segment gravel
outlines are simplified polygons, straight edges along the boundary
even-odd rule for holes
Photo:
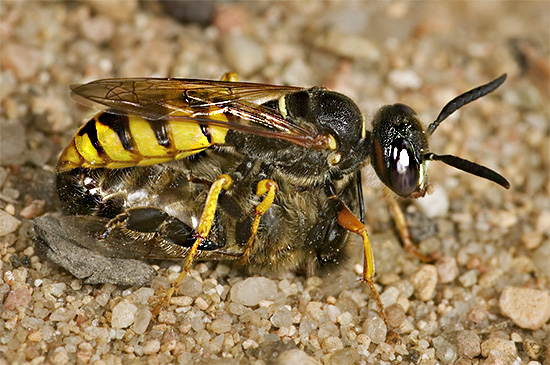
[[[202,9],[133,0],[60,2],[24,2],[3,1],[0,22],[0,301],[0,364],[221,363],[235,364],[452,363],[496,364],[507,363],[550,364],[550,144],[548,60],[550,49],[550,8],[546,2],[224,2]],[[508,80],[496,92],[464,108],[444,122],[430,139],[430,150],[440,154],[455,154],[495,169],[511,180],[510,190],[432,161],[429,182],[435,186],[434,194],[419,202],[401,201],[412,224],[411,231],[420,248],[434,253],[434,263],[422,263],[402,249],[391,215],[372,178],[365,173],[366,220],[377,266],[376,284],[385,303],[388,325],[379,317],[369,289],[359,281],[363,254],[359,240],[351,238],[348,261],[328,274],[310,277],[289,271],[265,277],[244,274],[237,266],[196,262],[179,290],[155,318],[150,311],[180,273],[182,262],[121,265],[119,261],[93,259],[88,251],[74,252],[70,240],[57,240],[45,257],[32,243],[32,218],[48,224],[56,210],[53,167],[61,150],[91,111],[71,101],[68,85],[105,77],[150,76],[218,79],[225,71],[237,71],[242,81],[328,86],[353,97],[369,121],[381,105],[398,102],[411,105],[427,126],[446,102],[462,92],[507,72]],[[531,66],[521,70],[510,46],[511,39]],[[127,286],[100,284],[97,278],[128,279]],[[54,264],[71,259],[76,277]],[[193,23],[193,12],[203,14]]]
[[[499,299],[499,306],[502,314],[510,318],[517,326],[534,330],[541,328],[550,318],[550,293],[545,290],[539,290],[526,288],[506,287],[502,292]]]

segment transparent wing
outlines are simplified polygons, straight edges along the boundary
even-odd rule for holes
[[[261,104],[271,100],[276,100],[284,95],[305,89],[298,87],[254,83],[187,79],[118,78],[97,80],[86,84],[71,86],[73,98],[101,104],[111,108],[108,112],[115,113],[119,112],[136,114],[151,120],[167,120],[187,122],[192,121],[197,123],[221,126],[231,129],[262,136],[284,140],[310,148],[325,148],[329,145],[327,136],[319,132],[312,126],[300,126]],[[219,120],[220,112],[235,116],[226,120]]]

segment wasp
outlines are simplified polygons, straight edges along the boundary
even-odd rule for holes
[[[320,87],[308,88],[241,82],[230,72],[220,81],[189,79],[128,78],[105,79],[71,87],[73,96],[107,106],[80,128],[62,153],[56,168],[58,193],[66,216],[76,216],[75,222],[98,227],[95,239],[112,254],[145,259],[185,259],[180,277],[168,293],[168,299],[190,269],[193,260],[238,260],[254,272],[273,272],[283,270],[301,270],[309,274],[340,264],[346,256],[346,243],[350,232],[360,236],[364,247],[363,280],[370,287],[383,316],[383,307],[374,282],[374,260],[364,220],[361,175],[362,168],[373,168],[392,207],[404,244],[415,253],[403,214],[395,197],[423,197],[428,189],[428,166],[431,161],[438,161],[509,188],[508,181],[493,170],[453,155],[439,155],[429,151],[428,138],[443,120],[463,106],[493,91],[504,82],[506,75],[462,94],[448,103],[426,130],[412,108],[402,104],[385,105],[375,114],[371,130],[358,107],[349,97]]]

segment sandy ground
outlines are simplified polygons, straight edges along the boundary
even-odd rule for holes
[[[550,3],[537,1],[507,2],[272,2],[168,3],[166,13],[158,2],[125,1],[60,2],[4,1],[0,4],[0,165],[0,364],[129,363],[408,363],[421,364],[452,363],[473,364],[550,363],[550,294],[549,75]],[[373,244],[377,270],[377,283],[387,309],[390,329],[399,335],[387,340],[387,328],[375,313],[371,293],[358,279],[362,263],[362,246],[355,238],[350,241],[351,260],[329,276],[307,278],[290,272],[267,278],[246,276],[224,264],[196,263],[180,295],[155,318],[151,318],[151,302],[177,275],[180,263],[164,263],[153,267],[160,273],[149,288],[85,284],[34,251],[31,219],[56,210],[53,168],[61,150],[91,110],[77,107],[68,95],[68,85],[105,77],[144,76],[218,79],[228,69],[239,73],[241,80],[309,86],[323,85],[351,96],[370,119],[381,105],[398,102],[413,106],[427,126],[445,103],[460,93],[507,73],[509,79],[494,93],[470,105],[442,124],[430,141],[433,152],[455,154],[493,168],[510,179],[510,190],[433,162],[430,178],[436,193],[420,202],[403,201],[414,237],[424,252],[438,252],[439,259],[427,265],[403,251],[386,203],[374,189],[366,189],[367,224]],[[518,63],[513,52],[520,50],[524,63]]]

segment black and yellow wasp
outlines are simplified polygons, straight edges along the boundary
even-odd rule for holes
[[[340,263],[346,257],[346,242],[350,231],[361,236],[364,244],[364,279],[373,292],[381,310],[383,305],[373,284],[374,263],[367,232],[363,222],[364,213],[360,172],[363,167],[374,169],[391,204],[404,242],[414,252],[402,212],[392,196],[422,197],[428,188],[428,161],[437,160],[509,188],[509,184],[502,176],[487,168],[451,155],[437,155],[429,151],[428,137],[446,117],[464,105],[495,90],[505,80],[505,76],[460,95],[445,106],[437,119],[425,131],[412,108],[402,104],[384,106],[376,113],[370,130],[357,105],[345,95],[322,88],[305,88],[238,82],[233,74],[228,74],[220,81],[185,79],[125,78],[100,80],[70,87],[74,95],[108,107],[82,126],[62,153],[56,169],[58,193],[66,214],[81,217],[83,225],[92,220],[102,223],[96,237],[116,255],[149,259],[186,259],[185,265],[176,286],[189,271],[193,260],[241,260],[252,271],[267,272],[298,269],[308,273]]]

